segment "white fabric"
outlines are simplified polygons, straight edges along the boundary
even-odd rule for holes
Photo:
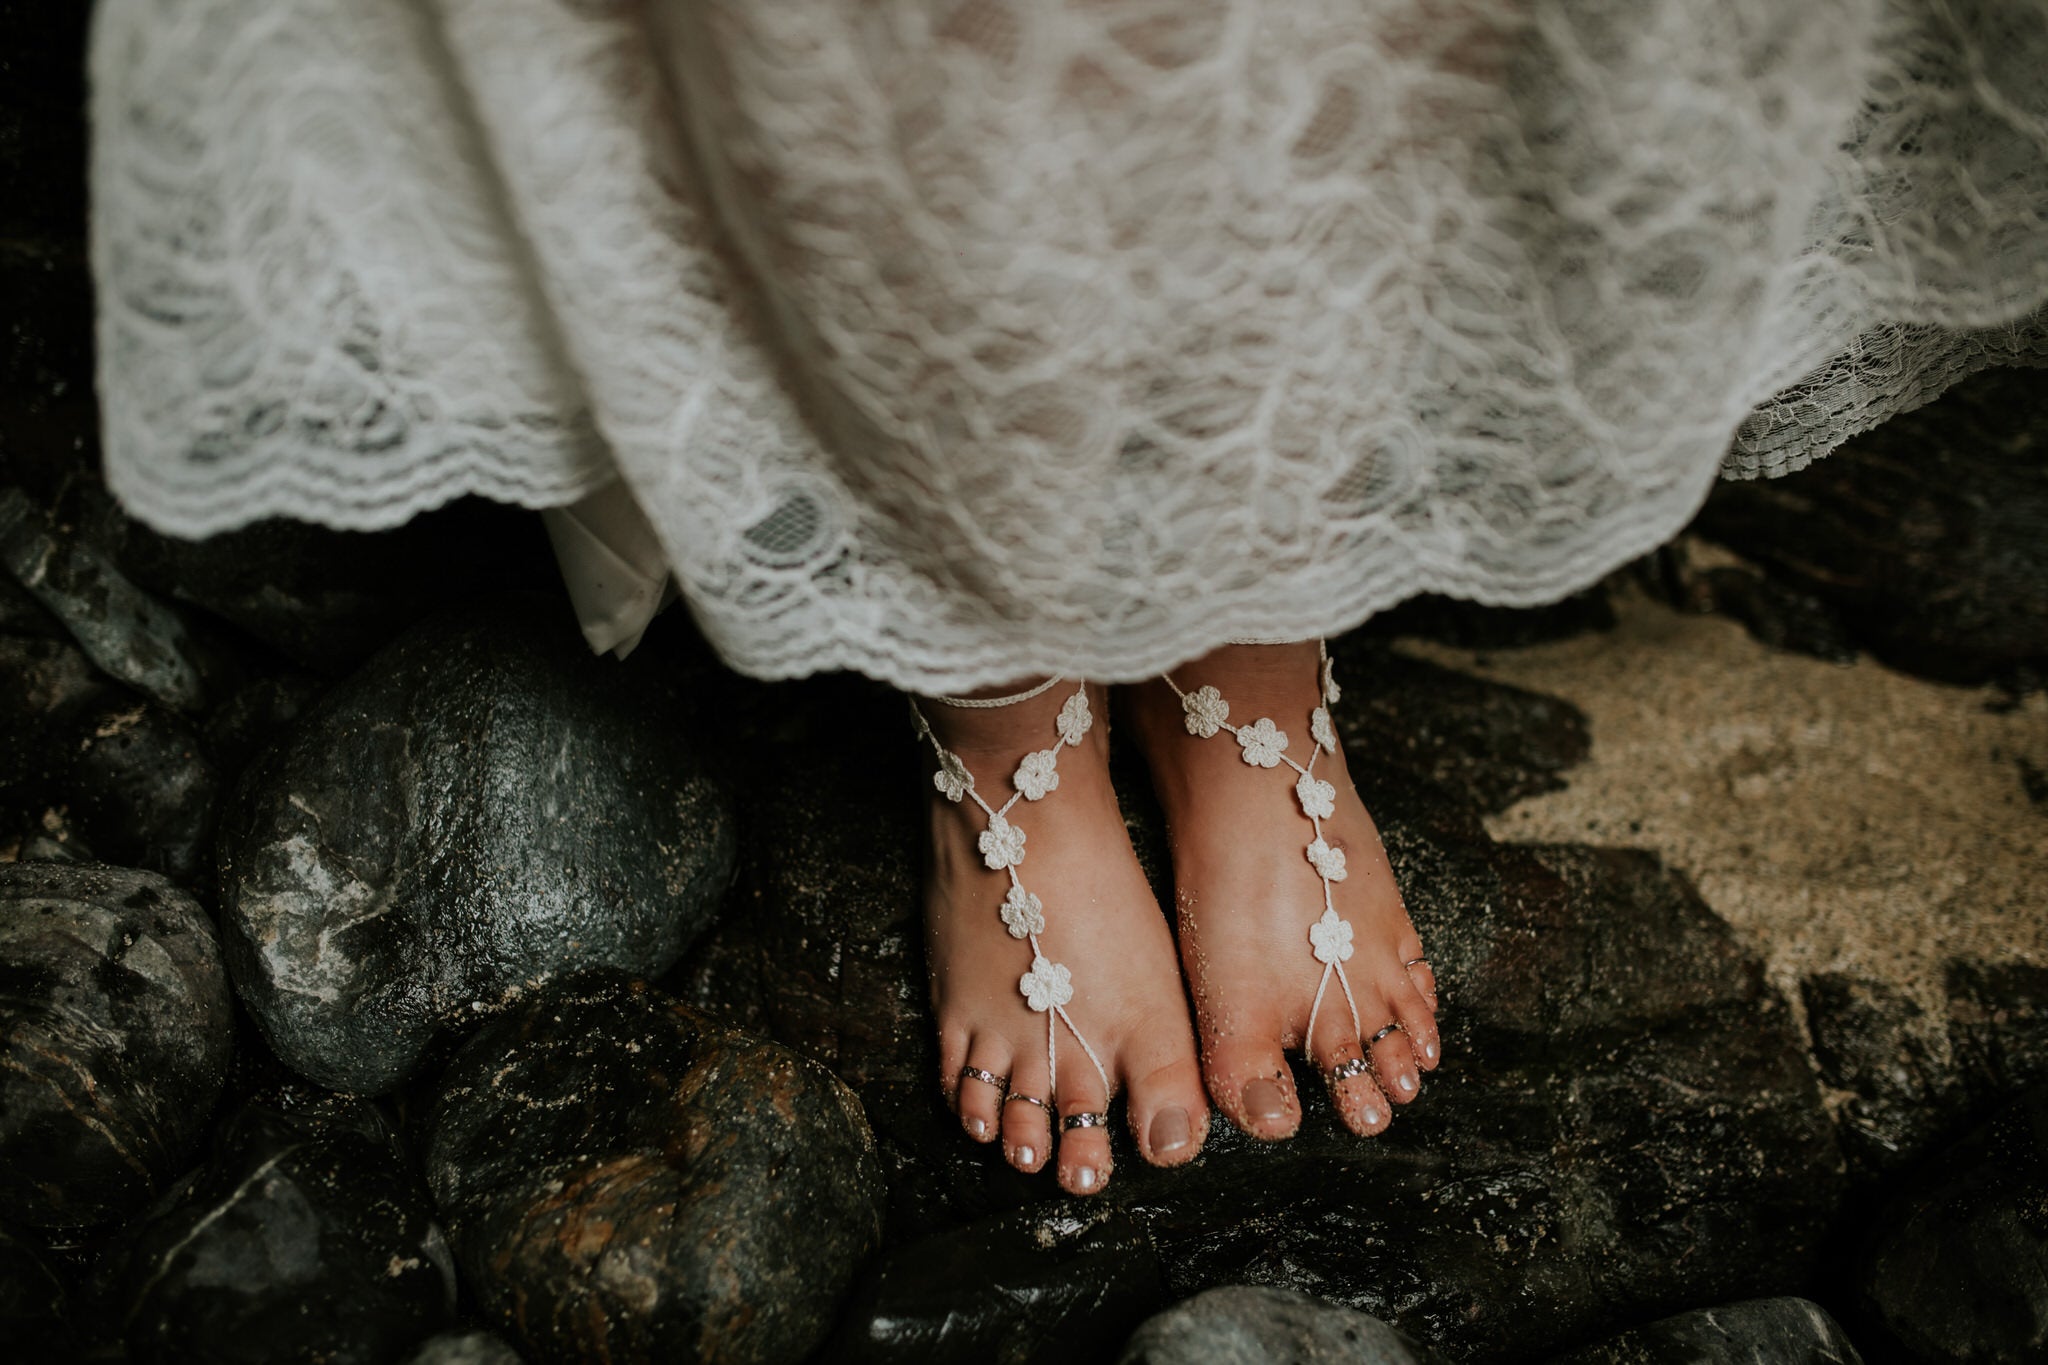
[[[594,653],[612,653],[622,661],[637,647],[654,616],[670,599],[672,579],[656,535],[623,485],[615,482],[569,506],[543,510],[543,521],[586,642]]]
[[[621,474],[653,526],[698,624],[735,667],[767,677],[849,666],[920,691],[958,691],[1053,672],[1115,681],[1151,674],[1231,638],[1325,635],[1419,590],[1515,604],[1558,597],[1669,537],[1701,502],[1716,472],[1782,473],[1990,362],[2048,363],[2040,311],[2048,295],[2048,0],[788,0],[104,0],[93,35],[94,239],[108,480],[139,517],[190,536],[277,514],[370,528],[470,491],[539,507],[572,503]]]

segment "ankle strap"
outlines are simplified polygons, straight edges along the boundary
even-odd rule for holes
[[[1024,702],[1044,694],[1063,680],[1061,675],[1054,675],[1041,683],[1023,692],[1008,696],[992,698],[972,698],[941,696],[933,696],[931,700],[950,707],[969,709],[987,709],[1003,707]]]

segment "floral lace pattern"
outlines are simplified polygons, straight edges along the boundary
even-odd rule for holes
[[[1106,1102],[1112,1088],[1104,1066],[1065,1008],[1076,994],[1070,967],[1045,957],[1040,939],[1047,926],[1042,898],[1027,889],[1018,871],[1025,858],[1026,835],[1009,817],[1019,801],[1037,801],[1058,788],[1057,761],[1064,748],[1081,744],[1095,723],[1084,682],[1064,701],[1054,723],[1062,744],[1025,754],[1012,777],[1013,794],[999,807],[991,806],[982,796],[962,759],[943,745],[915,701],[910,706],[917,733],[930,744],[937,757],[936,787],[949,801],[971,800],[986,820],[976,842],[987,869],[1006,873],[1009,884],[997,914],[1009,936],[1027,943],[1032,955],[1028,969],[1019,977],[1018,988],[1030,1010],[1046,1014],[1049,1084],[1058,1086],[1058,1025],[1063,1024],[1095,1069]],[[937,699],[943,705],[981,707],[1006,705],[1032,697],[1061,681],[1055,677],[1039,687],[1015,697],[990,700]]]
[[[1243,635],[1325,635],[1422,590],[1511,605],[1555,599],[1670,537],[1716,476],[1783,473],[1989,363],[2047,363],[2048,7],[2039,0],[1728,0],[1705,3],[1154,0],[823,0],[596,3],[591,0],[129,0],[97,6],[92,48],[92,235],[107,479],[138,517],[188,537],[275,515],[378,528],[463,493],[560,506],[622,476],[654,527],[696,621],[733,667],[768,678],[846,667],[930,693],[1049,673],[1135,681]]]

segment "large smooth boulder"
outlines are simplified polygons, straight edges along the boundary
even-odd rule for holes
[[[1441,1357],[1374,1317],[1299,1292],[1248,1286],[1227,1286],[1205,1291],[1149,1319],[1131,1336],[1118,1365],[1443,1365]]]
[[[666,969],[714,915],[734,862],[734,823],[726,798],[702,762],[702,713],[654,660],[591,658],[562,598],[517,597],[422,624],[337,687],[246,770],[222,827],[220,899],[224,945],[236,988],[280,1058],[327,1087],[378,1094],[412,1074],[437,1031],[464,1028],[553,975],[597,966],[653,975]]]
[[[156,874],[93,864],[34,862],[0,866],[0,1092],[0,1216],[19,1223],[49,1228],[97,1226],[120,1218],[149,1201],[182,1170],[199,1146],[226,1074],[232,1039],[230,999],[212,926],[196,902]]]
[[[199,1365],[386,1365],[449,1320],[455,1301],[454,1265],[424,1185],[388,1121],[373,1105],[347,1097],[308,1098],[286,1092],[248,1102],[222,1126],[212,1159],[119,1236],[105,1270],[108,1300],[123,1321],[127,1357],[139,1365],[188,1361]]]
[[[799,1361],[822,1340],[855,1269],[880,1240],[883,1193],[873,1140],[854,1095],[823,1068],[778,1045],[732,1031],[641,982],[594,974],[554,983],[471,1036],[449,1062],[430,1121],[428,1175],[471,1291],[481,1310],[539,1362],[714,1360],[740,1365]]]

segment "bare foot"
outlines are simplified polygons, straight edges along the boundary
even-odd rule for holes
[[[1385,1130],[1395,1105],[1410,1103],[1440,1058],[1435,980],[1401,899],[1376,828],[1354,789],[1324,706],[1318,644],[1311,641],[1292,645],[1231,645],[1171,672],[1174,687],[1158,679],[1130,689],[1131,717],[1168,821],[1175,870],[1182,963],[1193,998],[1209,1094],[1236,1125],[1256,1138],[1285,1138],[1299,1127],[1300,1107],[1282,1050],[1302,1046],[1329,1081],[1332,1098],[1346,1126],[1365,1136]]]
[[[1144,1159],[1163,1167],[1193,1159],[1207,1134],[1208,1111],[1170,931],[1137,862],[1110,783],[1103,693],[1068,680],[1035,698],[999,708],[967,709],[925,699],[917,704],[954,762],[935,763],[926,890],[926,935],[940,1039],[941,1081],[970,1138],[1002,1142],[1006,1159],[1020,1171],[1039,1171],[1053,1152],[1052,1115],[1018,1095],[1044,1100],[1061,1116],[1106,1112],[1112,1092],[1127,1089],[1130,1126]],[[1108,1132],[1097,1126],[1064,1130],[1058,1142],[1058,1179],[1070,1194],[1096,1194],[1110,1179]]]

